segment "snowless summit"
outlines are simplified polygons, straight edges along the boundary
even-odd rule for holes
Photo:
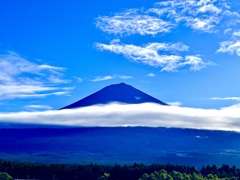
[[[82,99],[60,109],[69,109],[82,107],[100,104],[107,104],[113,102],[115,102],[129,104],[151,103],[155,103],[163,105],[169,105],[165,103],[141,91],[131,86],[124,83],[120,83],[118,84],[114,84],[107,86],[100,90]]]

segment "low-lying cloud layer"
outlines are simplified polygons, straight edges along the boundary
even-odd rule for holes
[[[240,113],[239,108],[226,108],[218,110],[214,109],[201,109],[172,106],[164,106],[148,103],[135,105],[112,104],[101,106],[93,106],[75,109],[55,111],[33,112],[5,113],[0,114],[0,123],[38,124],[41,125],[52,125],[71,126],[78,127],[82,126],[91,127],[125,127],[129,126],[164,127],[186,128],[201,129],[235,131],[240,132]]]

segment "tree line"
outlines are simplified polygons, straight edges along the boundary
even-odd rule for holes
[[[101,165],[90,163],[92,164],[84,165],[52,164],[48,164],[26,163],[20,162],[0,161],[0,180],[5,179],[50,179],[60,180],[63,179],[99,180],[163,180],[193,180],[233,180],[240,179],[240,169],[235,166],[231,166],[224,164],[220,167],[218,167],[215,165],[210,165],[204,166],[199,170],[193,166],[180,165],[166,164],[157,164],[147,165],[134,163],[133,165]]]

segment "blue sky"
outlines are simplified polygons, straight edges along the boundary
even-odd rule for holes
[[[238,107],[240,99],[239,84],[240,70],[240,2],[236,0],[187,0],[183,1],[179,0],[159,1],[147,0],[137,1],[121,0],[111,1],[105,0],[99,1],[95,0],[85,1],[51,1],[9,0],[0,2],[0,112],[39,111],[58,109],[84,97],[110,84],[125,82],[163,101],[184,107],[211,109],[221,109],[227,107]]]

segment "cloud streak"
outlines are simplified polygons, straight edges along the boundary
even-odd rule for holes
[[[41,125],[53,125],[72,126],[76,127],[80,126],[93,127],[97,126],[100,127],[122,127],[131,126],[164,127],[185,128],[202,129],[235,131],[240,132],[240,122],[239,124],[240,113],[238,108],[231,108],[218,110],[212,109],[200,109],[171,106],[163,106],[155,104],[146,103],[146,104],[131,105],[115,104],[111,104],[103,106],[92,106],[83,108],[57,111],[33,112],[5,113],[0,114],[0,123],[38,124]]]
[[[222,97],[224,98],[218,97],[214,97],[210,99],[213,100],[218,100],[225,101],[229,100],[236,101],[240,101],[240,97]]]
[[[50,110],[52,109],[52,107],[47,105],[42,105],[33,104],[25,106],[26,109],[35,110],[37,109]]]
[[[62,72],[66,69],[61,67],[51,66],[47,64],[38,64],[31,62],[28,60],[13,52],[6,54],[0,54],[0,99],[7,99],[24,98],[43,97],[51,95],[59,95],[69,93],[72,88],[68,87],[61,87],[62,84],[70,83],[70,81],[62,78],[63,74]]]
[[[134,78],[132,76],[122,75],[108,75],[106,76],[98,76],[96,77],[92,80],[90,81],[95,82],[104,81],[118,78],[123,79],[129,79]]]

